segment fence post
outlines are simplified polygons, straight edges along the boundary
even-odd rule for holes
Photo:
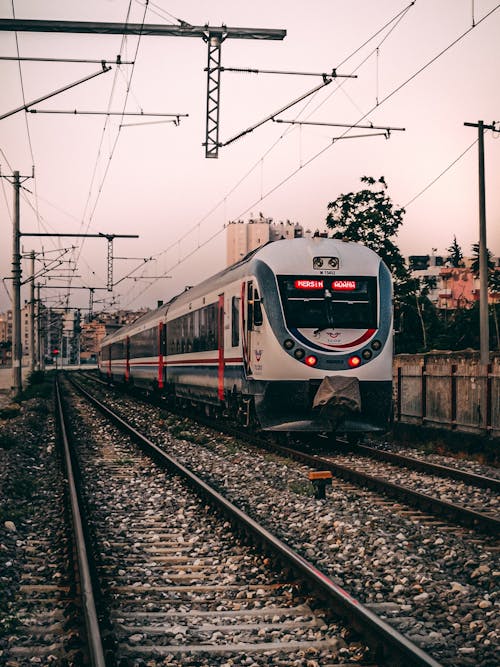
[[[485,367],[486,373],[486,425],[485,423],[486,435],[487,435],[491,432],[492,426],[492,403],[493,399],[492,392],[492,376],[493,370],[491,362]]]
[[[426,371],[426,360],[427,359],[423,358],[421,370],[421,416],[422,424],[424,424],[426,416],[426,402],[427,398],[426,393],[427,380]]]
[[[399,424],[401,422],[402,402],[402,398],[401,394],[402,390],[402,367],[398,365],[397,372],[397,401],[396,405],[397,413],[397,420]]]
[[[457,425],[457,370],[458,368],[456,364],[451,364],[451,373],[450,377],[451,383],[451,394],[450,398],[451,402],[450,417],[450,425],[451,429],[456,429]]]

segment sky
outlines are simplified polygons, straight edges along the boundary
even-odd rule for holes
[[[144,0],[43,0],[0,0],[0,18],[109,22],[159,23],[282,29],[288,33],[282,41],[226,39],[221,47],[221,65],[227,67],[322,73],[336,69],[339,76],[307,99],[276,115],[276,119],[400,128],[385,136],[358,136],[370,131],[319,125],[293,125],[269,121],[219,151],[218,159],[205,159],[207,44],[200,38],[13,32],[0,32],[0,116],[101,70],[100,60],[135,61],[134,66],[125,64],[31,107],[39,110],[189,114],[176,125],[158,117],[15,113],[0,121],[0,273],[0,313],[10,308],[13,212],[12,173],[18,170],[23,178],[20,209],[21,233],[137,234],[139,238],[113,240],[113,292],[107,291],[107,241],[96,239],[21,236],[23,254],[36,250],[36,272],[51,268],[50,260],[65,262],[38,278],[46,306],[88,307],[89,289],[63,290],[54,286],[93,287],[95,310],[151,307],[220,270],[225,264],[225,224],[259,215],[300,223],[308,230],[324,229],[328,203],[345,193],[361,189],[361,176],[385,177],[393,205],[407,209],[396,242],[403,254],[445,254],[455,235],[466,257],[479,238],[478,159],[477,128],[464,126],[464,122],[500,123],[500,4],[492,0],[367,0],[255,1],[217,0],[156,0],[145,7]],[[219,141],[225,142],[321,84],[321,76],[237,73],[221,72]],[[486,185],[487,246],[497,257],[500,253],[500,132],[484,134]],[[98,63],[5,60],[17,56],[24,58],[83,59]],[[23,258],[23,281],[29,276],[30,262]],[[29,298],[28,286],[23,287],[22,300]]]

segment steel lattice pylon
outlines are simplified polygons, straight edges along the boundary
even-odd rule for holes
[[[107,264],[107,290],[112,292],[113,288],[113,240],[114,236],[107,236],[108,243]]]
[[[206,39],[208,46],[207,81],[207,104],[206,123],[205,158],[217,158],[219,145],[219,113],[220,79],[221,45],[225,37],[224,33],[218,32],[210,32]]]

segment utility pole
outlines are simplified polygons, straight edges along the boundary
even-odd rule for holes
[[[30,370],[32,373],[35,369],[35,318],[35,252],[33,249],[30,254],[31,266],[30,296]]]
[[[488,310],[488,271],[487,252],[486,233],[485,178],[484,155],[484,129],[488,129],[498,133],[500,130],[495,129],[495,124],[485,126],[484,121],[480,120],[476,123],[464,122],[465,126],[478,128],[478,152],[479,162],[478,166],[479,180],[479,261],[480,295],[480,361],[483,366],[489,365],[489,333]]]
[[[12,352],[13,386],[16,394],[22,390],[22,356],[21,333],[21,266],[20,243],[20,203],[19,199],[20,183],[20,176],[19,171],[15,171],[13,176],[14,194],[14,215],[12,273],[13,285],[13,307]]]
[[[44,369],[43,343],[42,336],[42,321],[41,323],[42,312],[40,294],[40,283],[37,286],[37,344],[38,348],[37,359],[37,370],[43,371]]]
[[[16,394],[22,391],[22,351],[21,328],[21,276],[20,229],[20,192],[21,182],[35,176],[33,172],[31,176],[21,176],[19,171],[14,171],[13,176],[4,176],[0,174],[0,178],[6,178],[13,184],[14,190],[13,215],[13,231],[12,274],[13,290],[12,309],[13,313],[12,344],[12,359],[13,381],[13,388]]]

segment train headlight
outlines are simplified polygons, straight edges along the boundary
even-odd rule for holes
[[[355,368],[359,366],[361,363],[361,359],[359,356],[355,355],[348,359],[348,364],[351,368]]]
[[[382,345],[381,341],[376,339],[371,344],[372,349],[376,351],[380,349]]]
[[[362,351],[362,356],[365,360],[369,360],[373,356],[371,350],[367,349],[366,349]]]
[[[301,360],[303,359],[305,355],[305,351],[303,349],[299,348],[298,348],[294,351],[294,355],[296,359]]]
[[[318,360],[316,356],[312,355],[308,355],[305,359],[305,364],[311,367],[315,367],[318,362]]]
[[[284,344],[285,349],[290,350],[294,347],[294,343],[293,340],[289,339],[286,339],[283,344]]]

